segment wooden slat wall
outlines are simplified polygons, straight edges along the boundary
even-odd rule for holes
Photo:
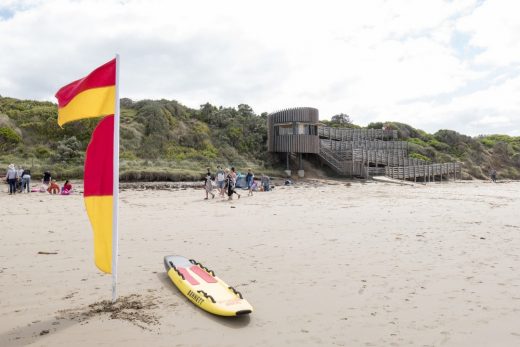
[[[319,153],[319,148],[320,148],[318,136],[310,135],[283,135],[279,136],[273,136],[273,152],[280,152],[303,153]]]
[[[319,154],[320,150],[319,134],[313,135],[305,135],[301,134],[291,135],[274,135],[274,128],[276,124],[299,123],[317,124],[319,120],[319,113],[316,108],[306,107],[286,109],[268,115],[268,151],[273,152],[311,153]]]
[[[326,139],[321,139],[320,142],[322,146],[328,147],[336,151],[349,150],[360,148],[362,149],[379,150],[399,150],[408,151],[409,143],[405,141],[386,141],[376,140],[354,141],[338,141]]]
[[[352,141],[375,140],[377,139],[382,140],[389,140],[398,138],[398,134],[397,130],[369,129],[334,128],[330,127],[320,126],[318,132],[320,136],[336,140],[345,141]]]
[[[462,167],[461,163],[457,162],[451,163],[444,163],[424,165],[414,166],[392,167],[385,167],[385,175],[392,178],[405,180],[406,179],[415,179],[420,177],[427,178],[429,181],[434,180],[437,175],[441,180],[443,176],[447,179],[451,175],[452,178],[456,179],[458,174],[460,179]]]

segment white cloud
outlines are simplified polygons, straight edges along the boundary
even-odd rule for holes
[[[475,0],[414,2],[404,1],[323,2],[309,1],[265,1],[256,3],[240,1],[207,1],[189,2],[129,0],[125,1],[77,0],[24,1],[20,2],[0,0],[0,52],[9,52],[0,56],[0,94],[23,98],[50,99],[58,88],[108,60],[118,51],[121,55],[122,68],[121,95],[133,98],[172,98],[196,108],[205,101],[230,106],[248,102],[258,113],[293,106],[313,106],[319,108],[323,119],[340,112],[349,113],[355,121],[362,124],[382,120],[402,121],[432,132],[442,128],[449,128],[472,135],[491,132],[514,133],[518,129],[520,106],[514,97],[518,94],[517,74],[520,61],[520,31],[514,17],[515,2],[487,1],[481,4]]]

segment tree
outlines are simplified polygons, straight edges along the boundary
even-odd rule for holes
[[[80,150],[80,142],[73,136],[68,138],[64,138],[63,140],[58,142],[58,145],[56,149],[56,154],[54,159],[58,162],[74,162],[82,158],[82,154],[83,154]]]
[[[331,123],[334,124],[347,127],[353,124],[351,119],[349,115],[342,113],[335,115],[331,118]]]

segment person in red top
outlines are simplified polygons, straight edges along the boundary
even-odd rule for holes
[[[64,195],[68,195],[70,194],[72,189],[72,185],[70,183],[67,179],[61,190],[61,194]]]

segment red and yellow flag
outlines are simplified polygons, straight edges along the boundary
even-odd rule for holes
[[[114,116],[116,105],[116,58],[96,69],[87,76],[61,88],[55,95],[58,100],[58,122],[60,126],[68,122],[81,119],[105,116],[98,124],[93,133],[86,152],[84,172],[84,200],[88,216],[93,229],[95,264],[102,272],[111,273],[112,269],[114,201]]]
[[[73,82],[61,88],[55,95],[58,100],[58,124],[61,126],[66,123],[72,121],[87,118],[92,118],[114,114],[115,110],[116,58],[92,71],[88,76]]]

